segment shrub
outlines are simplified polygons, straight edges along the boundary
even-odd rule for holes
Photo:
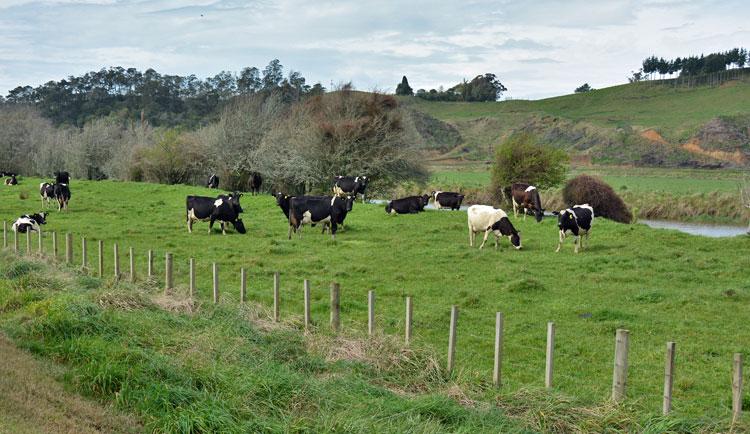
[[[538,143],[536,137],[527,133],[517,133],[508,138],[497,148],[492,173],[491,191],[495,192],[497,200],[501,191],[508,197],[510,193],[510,185],[515,182],[524,182],[532,184],[541,189],[551,188],[557,186],[565,179],[569,157],[564,151],[544,145]]]
[[[572,206],[578,204],[588,204],[593,207],[595,216],[607,218],[622,223],[630,223],[633,219],[633,215],[624,202],[608,184],[598,178],[587,175],[580,175],[567,182],[563,190],[563,199],[567,206]]]

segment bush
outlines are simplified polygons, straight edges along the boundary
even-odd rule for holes
[[[568,181],[563,190],[563,199],[568,207],[578,204],[588,204],[593,207],[595,216],[607,218],[622,223],[630,223],[633,219],[633,215],[624,202],[615,192],[610,186],[600,179],[587,175],[580,175]]]
[[[564,151],[544,145],[538,143],[536,137],[528,133],[517,133],[505,140],[496,150],[494,164],[492,170],[492,179],[491,190],[498,195],[502,190],[508,198],[511,184],[517,182],[524,182],[534,185],[540,189],[547,189],[557,186],[565,179],[569,157]]]

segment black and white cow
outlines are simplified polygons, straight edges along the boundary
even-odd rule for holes
[[[43,209],[48,206],[51,199],[54,198],[54,184],[46,182],[42,182],[44,183],[40,183],[40,195]]]
[[[462,202],[465,196],[459,193],[451,192],[433,191],[431,195],[433,200],[434,205],[436,209],[448,208],[452,210],[459,210]]]
[[[385,208],[385,211],[390,214],[415,214],[424,211],[424,207],[429,203],[430,196],[425,194],[421,196],[411,196],[392,200],[388,202]]]
[[[333,191],[335,195],[352,195],[356,197],[357,194],[361,194],[363,203],[365,202],[366,196],[366,189],[369,181],[367,176],[359,176],[355,177],[349,176],[336,176],[334,179]]]
[[[517,219],[519,208],[523,209],[524,217],[526,220],[527,210],[533,211],[538,223],[542,221],[544,214],[544,210],[541,205],[541,200],[537,189],[535,186],[524,183],[514,183],[511,187],[511,195],[513,206],[514,215]]]
[[[301,226],[307,224],[313,226],[317,224],[322,224],[324,233],[329,226],[334,241],[339,224],[343,222],[347,212],[348,200],[339,196],[327,197],[319,197],[301,196],[289,198],[289,205],[288,209],[289,223],[288,237],[290,240],[293,231],[301,237]]]
[[[256,172],[252,172],[249,177],[248,182],[249,189],[254,196],[259,193],[263,183],[263,179],[260,173]]]
[[[15,174],[10,174],[8,178],[5,180],[5,185],[8,186],[14,186],[18,184],[18,182]]]
[[[55,183],[68,185],[70,182],[70,176],[68,172],[66,171],[56,171],[55,173],[54,171],[55,179]]]
[[[20,233],[25,233],[28,231],[35,232],[39,232],[40,225],[46,224],[46,219],[47,213],[43,212],[30,215],[24,215],[20,217],[14,222],[12,226],[12,231]]]
[[[484,205],[472,205],[467,210],[470,247],[473,247],[475,239],[476,233],[480,232],[484,232],[484,236],[483,241],[479,248],[482,249],[491,231],[495,236],[495,248],[498,249],[498,241],[501,236],[507,236],[515,249],[522,249],[520,234],[513,226],[507,215],[503,210]]]
[[[592,207],[587,204],[577,205],[561,211],[554,211],[553,214],[558,216],[559,242],[556,252],[559,252],[568,232],[575,236],[574,243],[575,249],[575,253],[579,253],[579,247],[583,249],[583,237],[585,236],[587,244],[589,234],[594,218],[594,211]]]
[[[226,224],[231,223],[239,234],[245,234],[246,230],[243,222],[239,215],[243,210],[240,205],[240,193],[235,192],[227,195],[220,195],[216,198],[199,196],[186,196],[186,217],[188,230],[191,234],[194,221],[210,221],[209,225],[208,232],[211,233],[213,225],[216,221],[220,222],[222,234],[226,235]]]
[[[218,189],[219,185],[219,178],[216,174],[212,174],[209,178],[207,182],[207,188],[212,189]]]
[[[58,211],[68,208],[68,204],[71,197],[71,192],[67,183],[57,183],[53,185],[53,195],[55,199],[58,203]]]

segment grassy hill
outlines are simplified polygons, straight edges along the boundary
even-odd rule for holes
[[[536,132],[543,141],[567,148],[576,153],[592,156],[595,161],[674,165],[681,164],[685,165],[692,161],[704,163],[746,164],[750,153],[749,133],[750,113],[747,102],[750,97],[750,76],[745,78],[726,82],[720,86],[674,87],[669,80],[621,85],[579,94],[574,94],[534,101],[518,100],[482,103],[430,102],[416,98],[402,99],[406,104],[431,116],[454,125],[462,135],[463,143],[458,147],[464,152],[455,152],[450,155],[476,159],[487,158],[491,148],[512,132],[522,130]],[[728,154],[709,153],[719,150]]]
[[[308,227],[301,239],[286,240],[286,221],[270,196],[243,197],[247,235],[207,235],[205,223],[188,235],[184,222],[184,196],[216,193],[202,188],[139,183],[74,181],[70,211],[50,215],[44,249],[51,251],[50,231],[74,233],[74,266],[58,275],[38,263],[3,257],[0,273],[0,328],[20,346],[72,369],[65,381],[77,391],[133,412],[149,428],[161,431],[422,431],[426,432],[571,431],[713,431],[727,429],[731,407],[729,383],[732,353],[749,351],[750,334],[744,326],[750,294],[747,278],[750,250],[747,238],[711,239],[600,220],[596,221],[589,250],[575,256],[569,240],[562,253],[554,253],[557,237],[556,221],[516,221],[525,248],[515,252],[503,239],[501,250],[468,248],[465,212],[430,212],[410,216],[387,216],[382,206],[357,204],[336,242]],[[152,248],[156,254],[155,267],[161,277],[164,252],[174,253],[177,291],[162,297],[158,279],[132,285],[79,272],[81,234],[90,238],[89,264],[95,263],[95,239],[105,240],[105,276],[113,276],[112,243],[135,249],[140,277],[145,273],[145,251]],[[613,333],[619,327],[632,331],[628,403],[620,408],[606,402],[611,386]],[[38,209],[37,180],[26,179],[20,187],[0,189],[0,218],[7,220]],[[674,416],[664,420],[659,416],[663,378],[664,344],[673,339],[678,345]],[[506,313],[503,388],[490,386],[495,311]],[[444,372],[449,306],[459,305],[457,370],[452,376]],[[549,320],[557,324],[554,390],[543,391],[545,327]],[[344,336],[336,338],[327,331],[329,282],[341,283]],[[314,332],[304,335],[300,326],[303,279],[311,279]],[[414,348],[402,348],[404,295],[414,296]],[[281,325],[268,320],[273,271],[281,271]],[[367,290],[375,290],[378,339],[369,342],[366,335]],[[222,301],[215,307],[210,302],[211,262],[219,263]],[[197,299],[186,300],[188,257],[197,258]],[[239,307],[239,267],[248,269],[250,305]]]

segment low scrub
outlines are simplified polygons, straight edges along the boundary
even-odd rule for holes
[[[578,204],[588,204],[593,207],[595,216],[607,218],[622,223],[630,223],[633,218],[632,214],[625,203],[609,185],[602,180],[588,175],[580,175],[567,182],[562,192],[562,197],[568,208]]]

